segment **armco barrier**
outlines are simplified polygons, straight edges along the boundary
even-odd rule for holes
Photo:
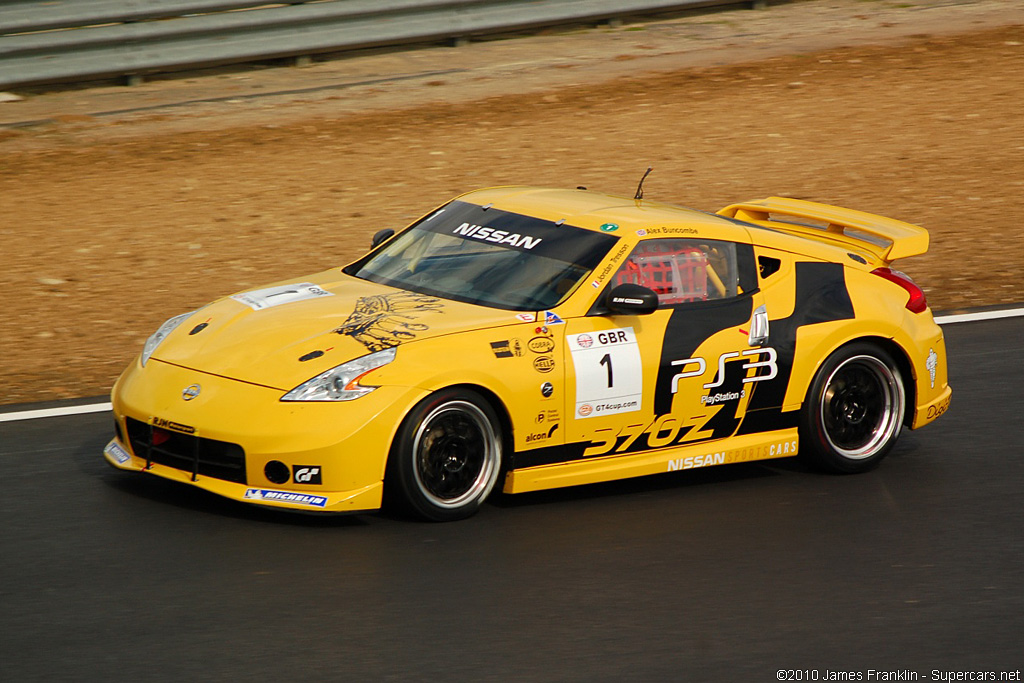
[[[310,2],[257,3],[252,0],[16,0],[0,3],[0,87],[117,77],[380,46],[466,38],[476,35],[567,23],[593,21],[656,12],[726,5],[764,6],[767,0],[317,0]]]

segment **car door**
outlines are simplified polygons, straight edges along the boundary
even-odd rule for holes
[[[765,344],[767,320],[760,300],[751,245],[716,240],[661,238],[641,241],[611,279],[609,287],[628,282],[651,288],[659,295],[659,309],[650,315],[614,315],[605,311],[568,321],[566,332],[566,388],[567,442],[583,444],[580,457],[616,456],[729,437],[737,431],[757,383],[775,377],[775,350]]]

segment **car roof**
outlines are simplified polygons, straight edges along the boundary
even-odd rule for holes
[[[615,225],[613,233],[622,237],[646,234],[650,236],[699,237],[740,241],[751,241],[746,227],[730,219],[696,210],[647,200],[641,200],[580,189],[572,190],[517,186],[477,190],[461,196],[457,200],[485,206],[489,204],[501,210],[557,222],[561,220],[570,225],[595,231],[609,232],[608,225]]]

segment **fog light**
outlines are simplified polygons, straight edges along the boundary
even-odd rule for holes
[[[275,484],[283,484],[288,482],[290,478],[290,469],[283,462],[274,460],[267,463],[264,470],[267,480]]]

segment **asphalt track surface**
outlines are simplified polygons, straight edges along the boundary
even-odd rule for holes
[[[953,404],[947,415],[926,429],[907,433],[879,470],[856,476],[819,475],[790,460],[734,465],[498,500],[469,521],[442,525],[418,523],[382,514],[319,518],[255,509],[156,478],[115,472],[100,456],[113,426],[103,413],[0,423],[0,512],[0,681],[322,680],[776,681],[779,669],[819,681],[838,671],[860,674],[851,680],[951,680],[950,671],[1000,674],[1024,669],[1024,461],[1020,454],[1020,386],[1024,385],[1024,318],[947,325]]]

